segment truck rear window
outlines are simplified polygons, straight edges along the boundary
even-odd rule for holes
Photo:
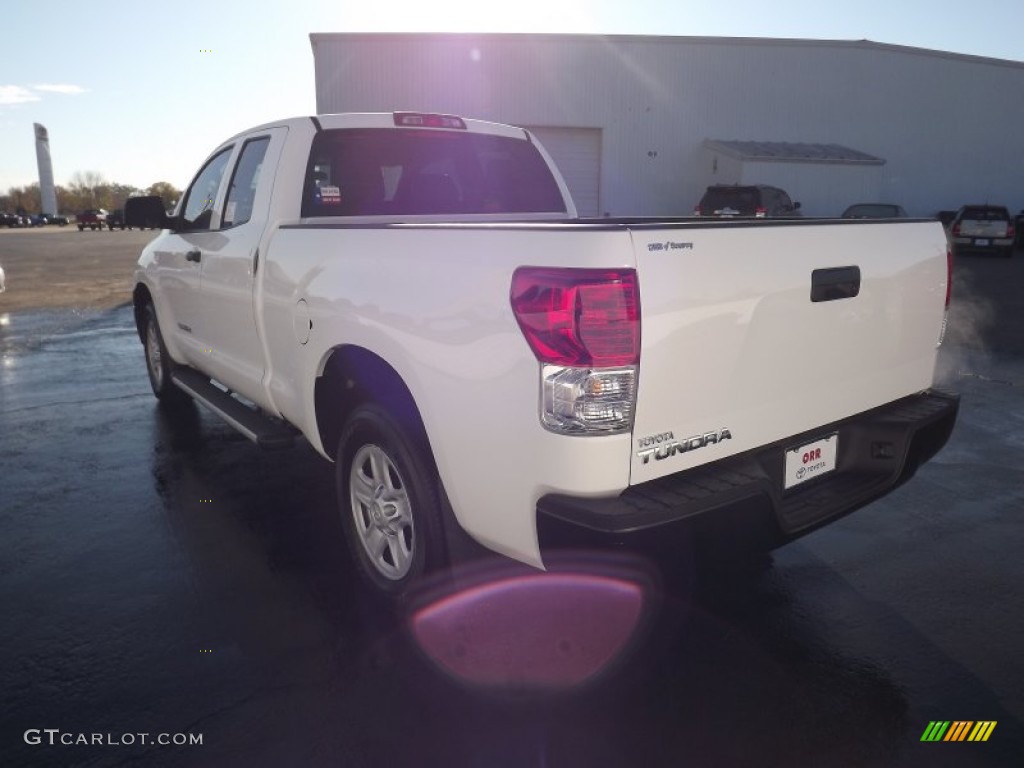
[[[728,209],[735,210],[744,215],[753,215],[761,204],[761,196],[758,189],[749,187],[721,188],[712,187],[707,190],[699,205],[704,214],[711,214],[717,211]]]
[[[314,139],[309,160],[301,216],[339,216],[565,212],[565,205],[556,181],[535,146],[527,140],[462,132],[415,129],[335,129],[320,132]]]
[[[1006,208],[1000,207],[989,207],[978,206],[974,207],[964,207],[961,217],[962,220],[983,221],[1008,221],[1010,217]]]

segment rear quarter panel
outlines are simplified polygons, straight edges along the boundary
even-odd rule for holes
[[[592,231],[556,226],[400,226],[280,229],[272,236],[261,284],[263,322],[270,359],[267,383],[273,403],[325,455],[332,456],[335,446],[321,446],[315,423],[313,383],[334,348],[353,344],[381,356],[402,377],[418,405],[441,478],[459,522],[474,537],[494,550],[535,565],[541,564],[536,538],[535,501],[549,491],[588,496],[615,495],[628,485],[630,435],[584,438],[561,437],[544,430],[539,421],[539,367],[512,314],[509,297],[512,274],[518,266],[634,267],[627,231]],[[298,343],[295,332],[296,306],[304,300],[313,326],[307,344]]]

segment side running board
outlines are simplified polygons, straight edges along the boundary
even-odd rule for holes
[[[207,407],[242,434],[262,448],[273,449],[289,447],[299,433],[294,428],[270,418],[256,410],[247,406],[224,391],[213,385],[208,377],[191,368],[177,367],[170,373],[173,383],[197,401]]]

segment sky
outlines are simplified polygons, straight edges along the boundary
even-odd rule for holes
[[[752,37],[874,41],[1024,62],[1024,4],[1019,0],[991,0],[973,7],[949,0],[863,0],[859,2],[735,0],[724,3],[659,0],[346,0],[288,0],[264,4],[248,0],[178,0],[174,3],[51,0],[40,7],[23,1],[5,8],[0,33],[0,192],[38,180],[32,123],[39,122],[48,128],[56,184],[67,185],[77,173],[98,172],[105,180],[143,188],[162,180],[183,189],[212,148],[233,134],[272,119],[315,113],[313,58],[308,34],[338,32],[513,32]]]

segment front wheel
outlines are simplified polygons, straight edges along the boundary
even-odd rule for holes
[[[148,301],[142,311],[142,335],[148,375],[153,392],[162,403],[171,406],[180,405],[188,400],[188,396],[171,381],[171,374],[173,363],[164,344],[153,304]]]
[[[349,548],[362,577],[382,596],[396,598],[403,596],[428,572],[442,565],[445,559],[438,494],[439,481],[421,435],[411,433],[384,407],[375,403],[367,403],[356,408],[344,426],[336,457],[336,479],[339,506]]]

